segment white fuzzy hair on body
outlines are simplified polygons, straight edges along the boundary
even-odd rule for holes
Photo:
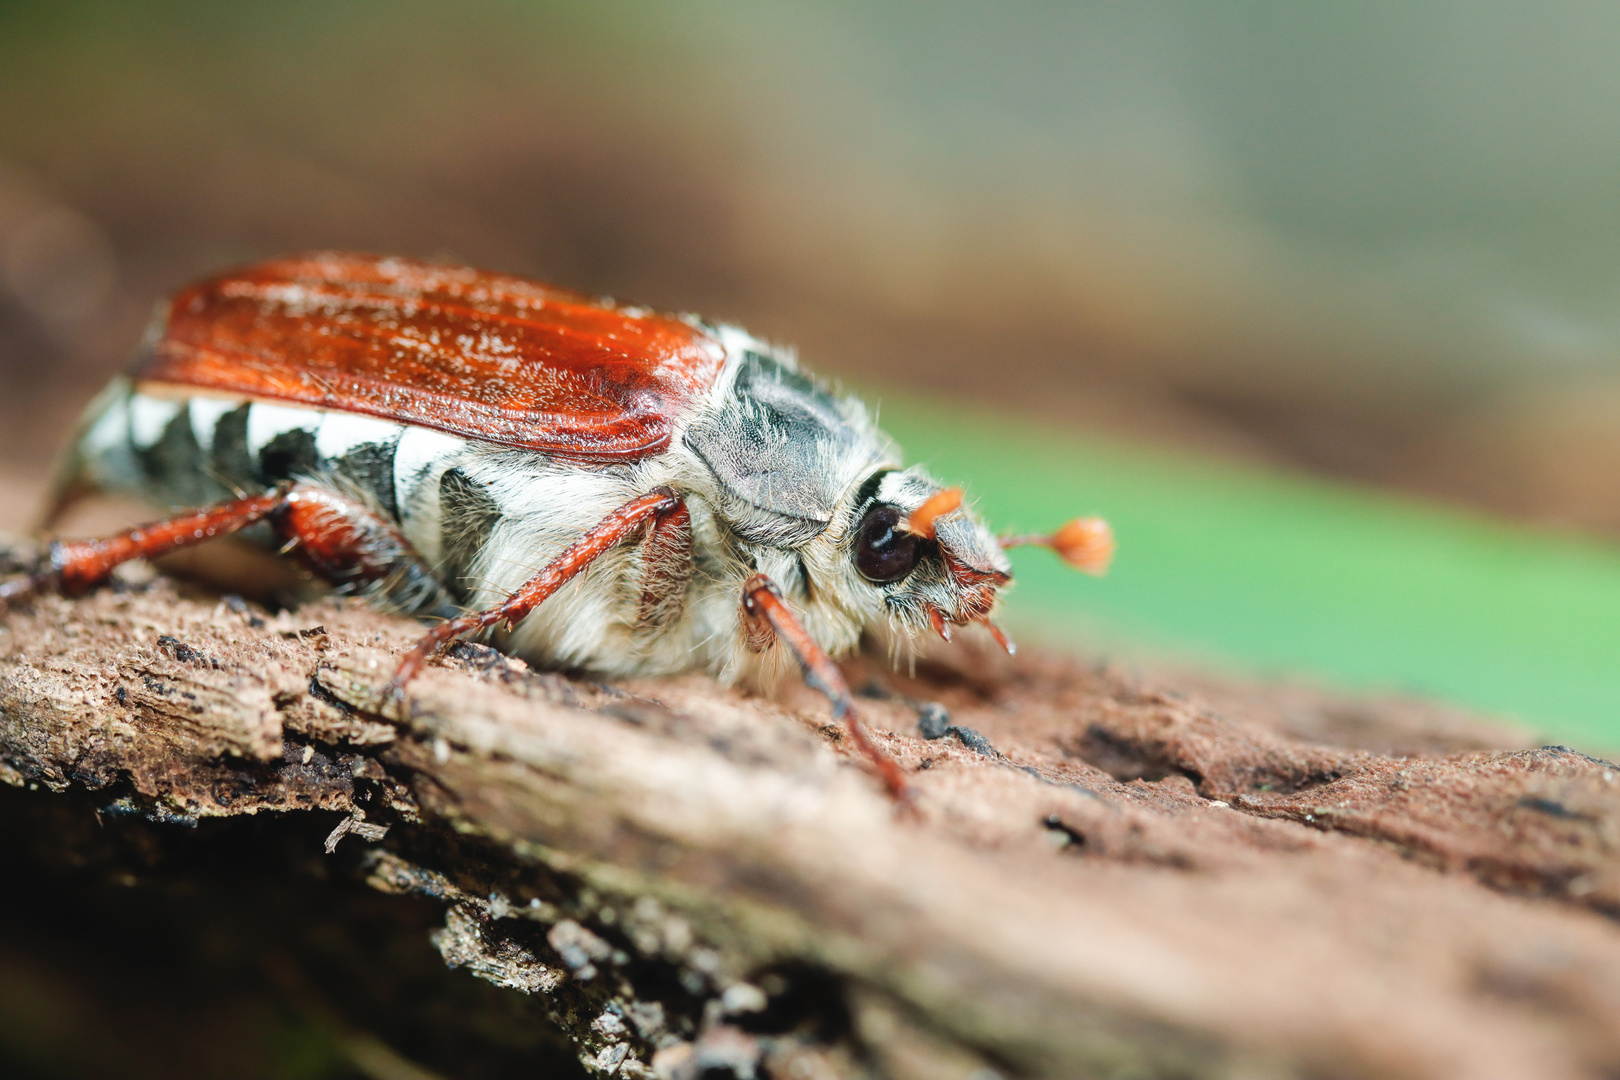
[[[185,387],[147,387],[119,379],[92,406],[59,485],[146,496],[176,507],[229,497],[235,479],[202,475],[241,439],[257,455],[287,436],[303,436],[323,460],[338,462],[355,447],[389,445],[391,480],[382,481],[402,533],[421,560],[417,581],[430,593],[443,581],[473,611],[497,607],[576,541],[629,501],[666,486],[684,500],[690,516],[692,565],[677,614],[660,622],[644,620],[643,603],[651,544],[631,542],[610,548],[512,629],[491,632],[495,645],[538,666],[629,677],[703,670],[722,680],[768,686],[792,661],[782,646],[752,652],[741,607],[743,585],[756,570],[775,582],[811,636],[832,656],[853,651],[866,627],[887,620],[897,647],[930,625],[930,611],[963,624],[980,617],[940,559],[922,560],[901,580],[881,586],[856,570],[851,534],[869,498],[910,514],[941,489],[921,468],[900,469],[899,451],[855,398],[826,398],[821,407],[836,411],[837,438],[805,437],[772,413],[769,404],[736,391],[746,357],[766,357],[785,372],[799,373],[792,353],[770,348],[735,327],[711,328],[725,349],[725,368],[710,388],[675,417],[667,449],[622,464],[592,464],[474,441],[395,421],[237,397],[225,401]],[[445,538],[442,482],[453,469],[485,496],[496,513],[485,537]],[[940,520],[939,542],[992,569],[1010,570],[995,540],[970,512]],[[723,413],[747,435],[721,473],[747,476],[740,489],[730,488],[686,437],[698,423],[712,425]],[[338,465],[297,479],[343,492],[390,518],[374,482],[369,492]],[[151,464],[173,447],[201,456],[193,467]],[[386,606],[412,608],[375,582],[360,591]],[[225,437],[226,416],[243,415],[244,434]],[[792,509],[807,506],[816,519],[794,518]],[[243,535],[269,543],[269,530]]]
[[[723,681],[769,685],[792,662],[781,648],[754,653],[745,644],[741,607],[742,586],[756,568],[777,583],[817,642],[834,656],[854,650],[866,625],[885,612],[884,595],[854,572],[846,547],[857,489],[873,470],[870,455],[816,462],[819,469],[842,469],[838,512],[819,536],[794,549],[743,542],[720,514],[719,507],[737,510],[706,465],[682,440],[691,418],[716,409],[731,389],[739,358],[747,352],[766,353],[794,370],[792,359],[729,327],[721,330],[729,359],[725,373],[676,425],[668,450],[630,464],[592,468],[540,454],[469,443],[462,453],[436,464],[436,470],[458,468],[492,497],[502,514],[464,582],[470,610],[493,607],[518,590],[544,566],[620,506],[660,486],[668,486],[684,498],[691,516],[693,572],[678,616],[660,627],[639,627],[646,545],[624,544],[611,549],[540,605],[511,632],[498,632],[495,641],[505,651],[543,667],[586,670],[612,676],[657,675],[702,669]],[[400,507],[406,535],[426,554],[438,543],[439,523],[435,505]],[[886,457],[895,457],[891,443],[872,426],[860,402],[844,399],[845,418]],[[419,498],[434,504],[438,486],[434,477],[414,485]]]

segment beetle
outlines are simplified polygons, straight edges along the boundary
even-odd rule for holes
[[[1051,535],[995,538],[952,489],[903,462],[858,400],[837,394],[799,368],[793,355],[731,326],[629,306],[498,273],[395,257],[322,252],[257,263],[185,287],[160,309],[129,369],[93,403],[60,471],[52,516],[85,493],[138,494],[175,515],[104,539],[54,541],[41,571],[0,585],[0,608],[40,589],[79,593],[103,581],[116,565],[238,531],[297,560],[322,580],[388,609],[441,619],[400,662],[384,693],[397,700],[435,651],[476,634],[537,665],[624,677],[704,669],[725,682],[767,678],[785,651],[795,657],[893,794],[905,790],[901,773],[864,731],[833,657],[853,650],[867,626],[885,619],[904,635],[983,623],[1010,649],[990,617],[1012,574],[1004,547],[1046,544],[1079,568],[1101,573],[1113,549],[1107,526],[1094,518],[1070,523]]]

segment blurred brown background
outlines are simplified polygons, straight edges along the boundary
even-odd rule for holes
[[[155,300],[187,279],[227,264],[303,247],[340,246],[452,258],[740,322],[800,348],[815,368],[872,384],[914,386],[1086,426],[1420,490],[1555,524],[1620,532],[1620,383],[1615,296],[1620,280],[1620,9],[1572,0],[1343,4],[1237,3],[429,3],[0,3],[0,469],[37,477],[82,401],[124,360]]]

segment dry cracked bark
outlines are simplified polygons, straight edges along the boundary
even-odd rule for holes
[[[334,854],[311,833],[300,850],[336,869],[298,894],[314,906],[358,880],[381,905],[426,905],[442,961],[500,987],[495,1000],[533,1003],[532,1024],[558,1030],[591,1076],[969,1078],[1001,1076],[1593,1077],[1620,1074],[1620,769],[1566,748],[1513,749],[1510,733],[1415,704],[1338,702],[1306,691],[1180,682],[1181,692],[1113,668],[1041,653],[1010,661],[963,643],[927,654],[912,677],[865,656],[845,665],[884,746],[914,776],[917,815],[898,814],[827,723],[824,703],[796,684],[770,700],[694,677],[607,686],[530,670],[487,649],[470,647],[420,677],[408,717],[370,712],[372,695],[416,625],[329,601],[273,616],[159,579],[73,600],[47,597],[0,620],[0,776],[22,791],[3,804],[135,822],[160,844],[218,819],[311,820]],[[353,1059],[370,1075],[408,1075],[409,1063],[361,1032]]]

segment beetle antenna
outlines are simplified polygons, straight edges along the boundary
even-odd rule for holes
[[[1115,539],[1111,528],[1104,519],[1092,517],[1071,520],[1050,535],[1015,535],[997,538],[1001,548],[1025,546],[1043,546],[1054,550],[1063,560],[1081,571],[1098,576],[1107,572],[1115,551]]]
[[[963,498],[962,489],[953,487],[943,490],[930,497],[899,526],[902,530],[926,540],[935,539],[937,519],[956,511],[961,505]]]

